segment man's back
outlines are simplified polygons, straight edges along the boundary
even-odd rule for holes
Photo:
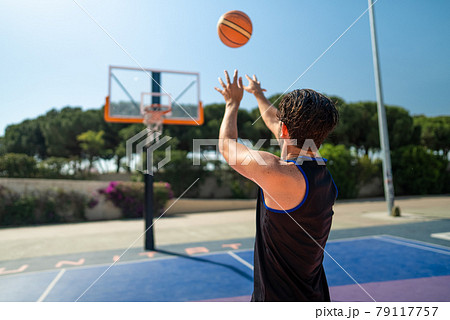
[[[266,99],[257,77],[246,77],[250,84],[245,88],[235,69],[233,83],[225,70],[226,84],[219,78],[222,89],[215,88],[226,99],[225,111],[219,133],[219,150],[229,165],[240,174],[258,184],[264,191],[259,194],[257,213],[257,231],[255,249],[255,267],[254,276],[255,288],[252,301],[330,301],[328,289],[322,264],[324,247],[331,227],[332,208],[337,194],[332,178],[322,161],[307,161],[301,166],[284,162],[284,159],[296,159],[302,156],[316,156],[319,147],[338,122],[338,112],[333,102],[325,96],[311,89],[294,90],[282,98],[277,109]],[[244,89],[255,96],[263,121],[280,143],[281,158],[268,152],[250,149],[238,141],[237,116]]]
[[[327,282],[322,264],[323,258],[323,250],[330,230],[333,211],[331,210],[337,195],[337,190],[330,174],[322,161],[314,161],[299,158],[298,167],[306,182],[306,191],[303,200],[299,199],[297,206],[286,211],[269,208],[265,202],[264,193],[260,189],[257,205],[257,230],[255,248],[254,292],[251,301],[330,301]],[[302,160],[306,160],[301,165]]]

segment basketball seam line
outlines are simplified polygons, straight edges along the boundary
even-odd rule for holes
[[[223,19],[221,23],[222,24],[229,27],[238,32],[249,39],[250,39],[251,35],[251,33],[250,33],[238,25],[233,22],[226,19]]]
[[[245,42],[241,43],[231,40],[228,36],[227,37],[222,29],[223,28],[219,28],[219,30],[224,37],[225,37],[229,40],[237,44],[242,45],[248,42],[249,38],[248,38],[244,35],[235,29],[229,26],[224,24],[223,27],[236,32],[240,35],[244,37],[246,39]]]
[[[233,16],[235,15],[245,20],[249,20],[250,24],[251,24],[250,18],[244,13],[239,11],[233,11],[235,12],[231,12],[225,16]]]
[[[238,46],[241,46],[245,44],[246,43],[239,43],[234,41],[230,39],[224,34],[222,30],[219,29],[220,34],[227,40],[234,44]]]

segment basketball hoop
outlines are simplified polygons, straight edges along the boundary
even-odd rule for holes
[[[164,105],[158,104],[153,104],[144,107],[143,110],[144,123],[148,128],[152,132],[162,132],[163,121],[165,115],[171,112],[171,106]]]

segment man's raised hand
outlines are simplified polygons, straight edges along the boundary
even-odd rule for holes
[[[266,89],[262,89],[260,83],[257,79],[256,75],[253,75],[253,78],[251,78],[247,75],[245,75],[245,76],[249,82],[248,86],[244,86],[244,90],[252,94],[258,95],[256,94],[261,94],[266,91]]]
[[[233,77],[233,83],[230,82],[230,78],[227,71],[225,69],[224,74],[225,72],[226,85],[220,77],[218,79],[223,89],[222,90],[216,87],[215,86],[215,90],[222,94],[224,98],[227,105],[228,106],[238,107],[243,97],[243,89],[244,87],[242,81],[242,77],[238,77],[238,71],[235,69]]]

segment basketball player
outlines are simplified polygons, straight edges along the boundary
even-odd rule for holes
[[[266,99],[256,76],[248,77],[248,86],[244,87],[236,69],[232,82],[225,70],[226,84],[219,78],[222,89],[215,88],[225,98],[226,108],[219,135],[220,140],[219,147],[221,153],[232,168],[245,177],[255,182],[259,187],[257,206],[257,227],[254,257],[254,289],[251,301],[330,301],[328,286],[322,263],[324,255],[323,251],[329,234],[333,212],[332,208],[337,196],[337,189],[326,166],[326,159],[317,157],[315,144],[318,148],[338,122],[338,113],[331,99],[310,89],[296,90],[288,94],[281,100],[278,110]],[[268,152],[252,150],[237,142],[237,121],[238,109],[245,90],[255,96],[264,122],[274,135],[279,139],[282,150],[282,159]]]

